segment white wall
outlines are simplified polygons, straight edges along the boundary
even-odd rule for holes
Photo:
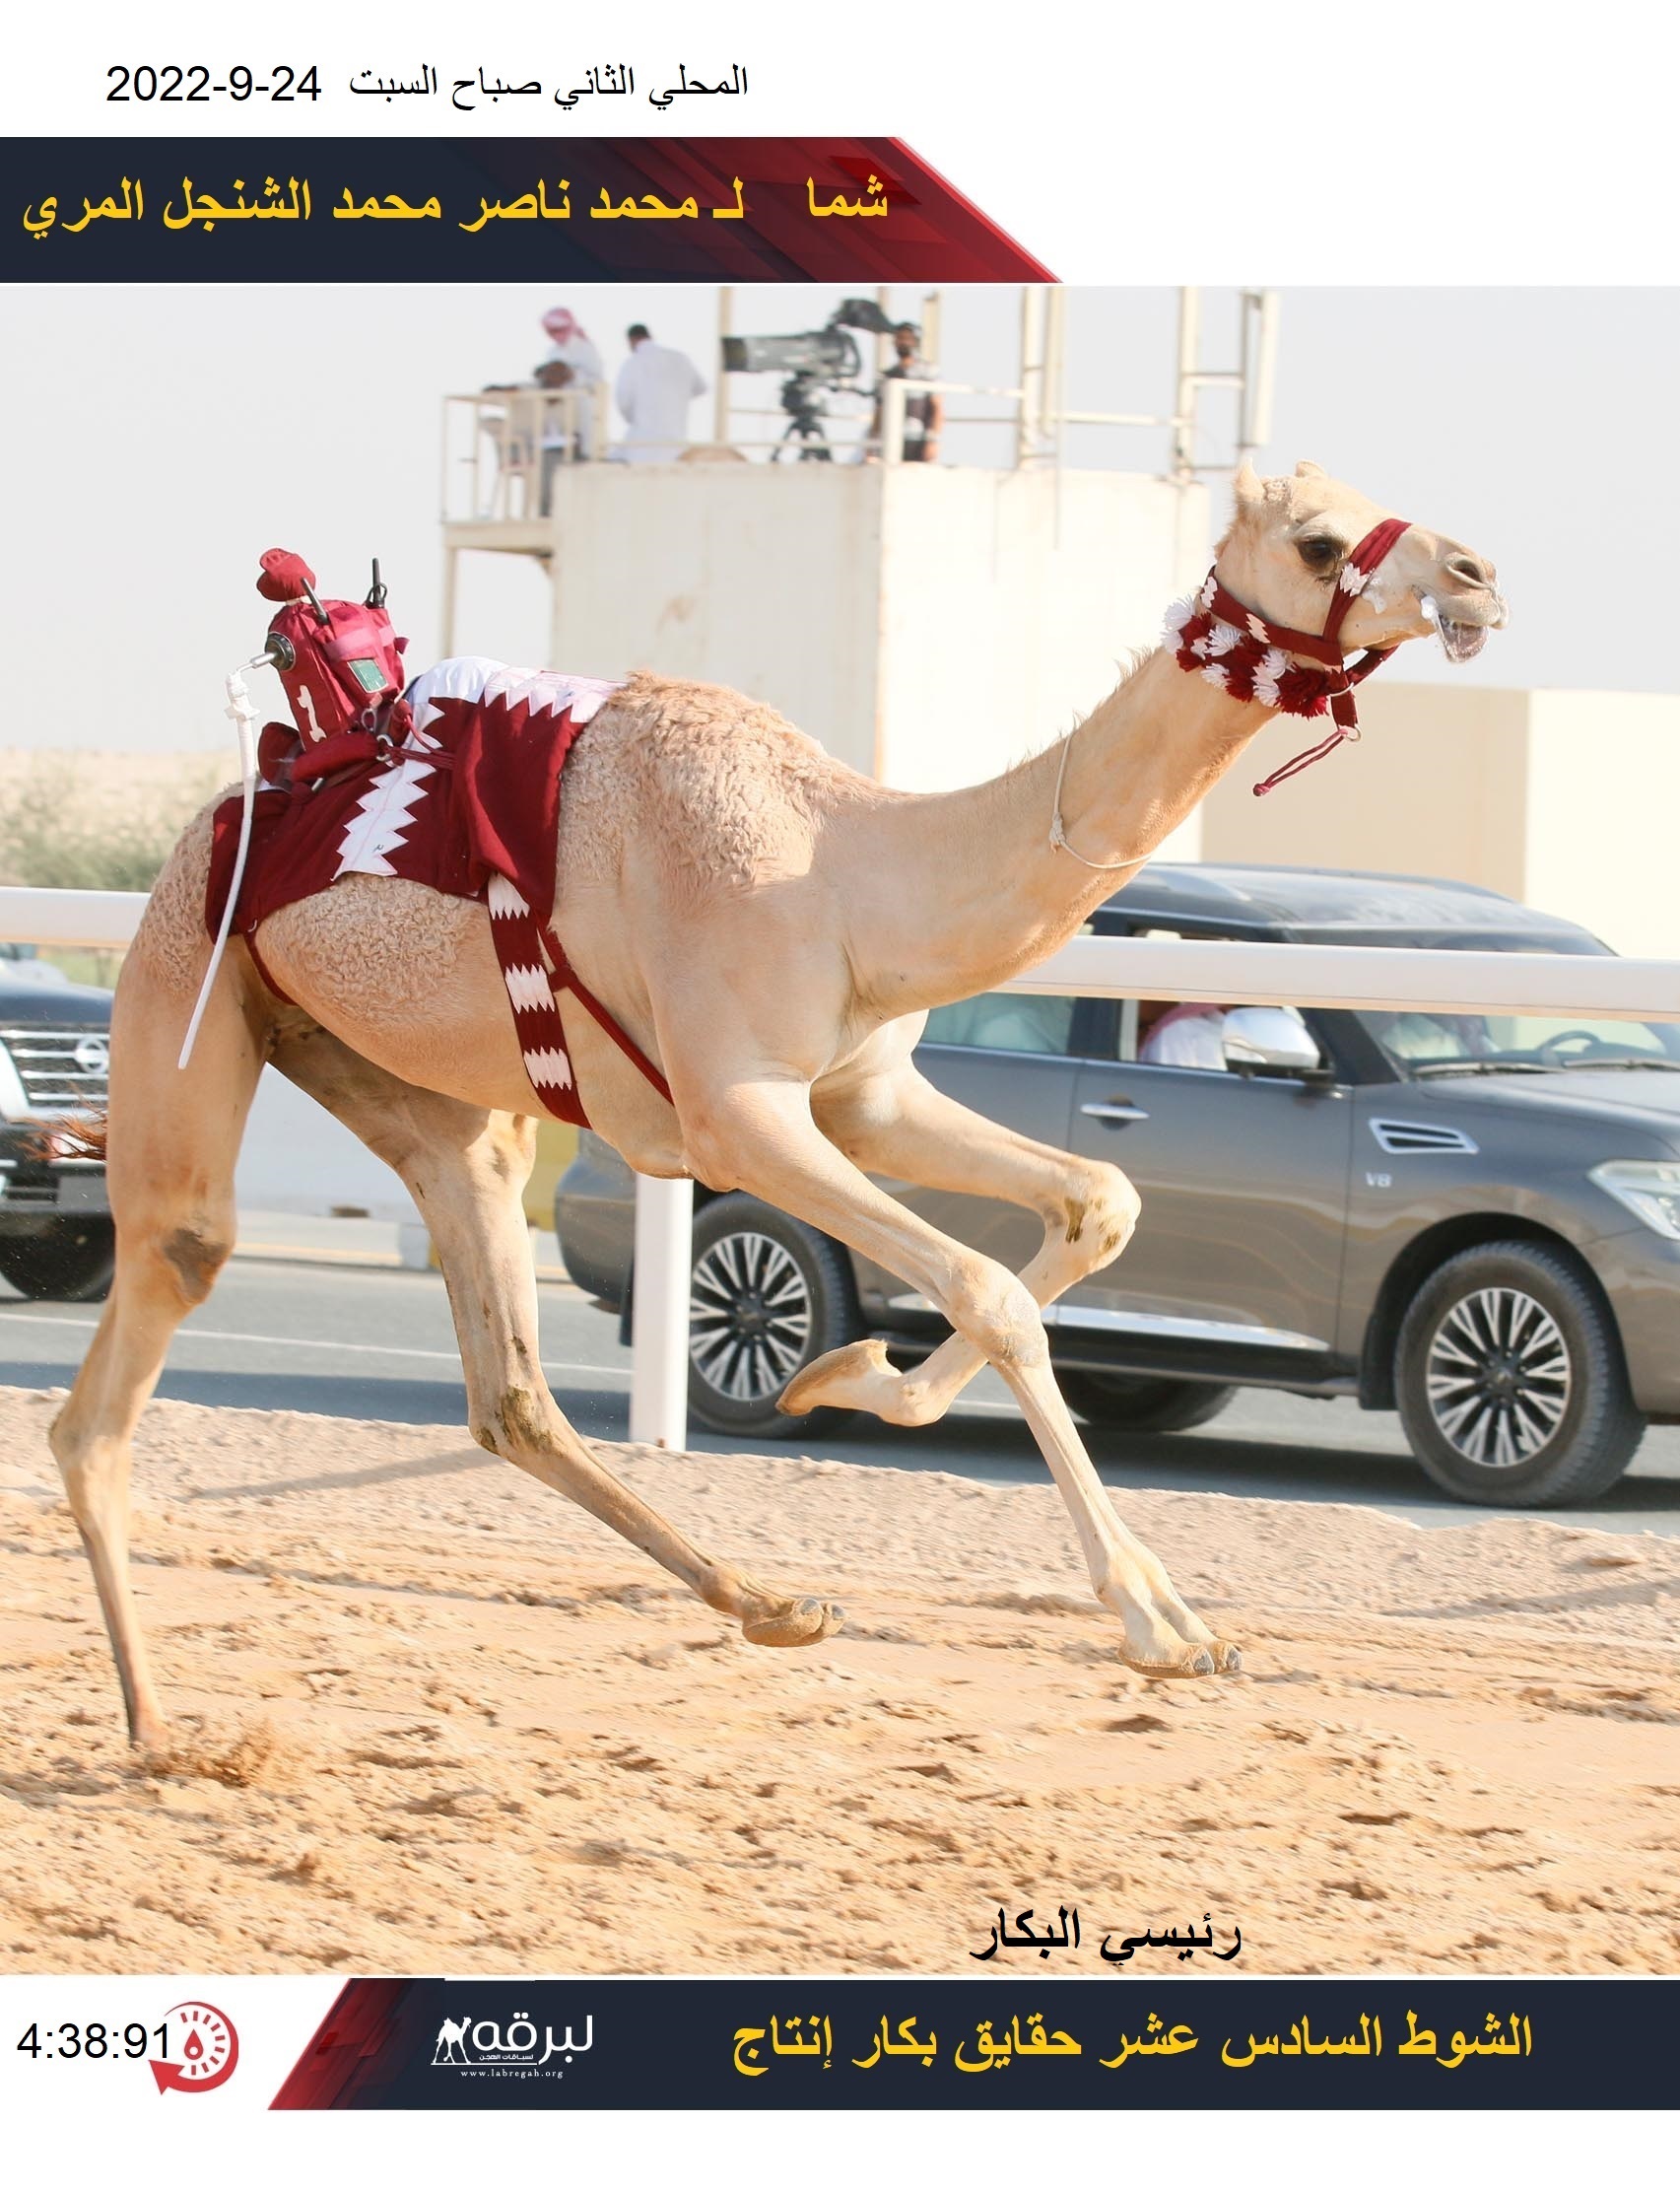
[[[854,768],[872,766],[880,513],[879,472],[875,467],[707,463],[640,466],[598,464],[563,468],[555,479],[551,664],[575,673],[617,677],[638,667],[734,687],[773,707]]]
[[[1526,811],[1527,869],[1524,893],[1528,901],[1583,924],[1627,956],[1680,957],[1680,888],[1676,887],[1676,837],[1680,822],[1680,695],[1541,690],[1530,694]]]
[[[988,471],[907,465],[885,470],[877,773],[906,789],[942,789],[986,779],[1068,730],[1113,687],[1124,656],[1157,642],[1165,608],[1204,575],[1207,531],[1206,493],[1129,474],[1047,470]]]
[[[638,665],[735,687],[775,707],[850,765],[907,788],[946,787],[987,777],[1064,731],[1112,687],[1120,657],[1155,641],[1166,604],[1203,575],[1207,533],[1206,491],[1119,473],[1008,471],[950,466],[696,464],[646,467],[577,466],[556,477],[552,662],[569,670],[614,676]]]
[[[1383,682],[1379,676],[1360,690],[1363,738],[1255,801],[1252,783],[1312,737],[1319,724],[1276,719],[1203,803],[1202,855],[1210,859],[1419,873],[1475,882],[1583,924],[1625,956],[1680,956],[1680,891],[1674,884],[1676,816],[1680,811],[1680,696],[1584,691],[1500,691],[1463,684]]]
[[[235,1170],[235,1206],[240,1210],[270,1210],[325,1215],[338,1206],[356,1207],[385,1221],[416,1222],[416,1207],[397,1175],[317,1103],[270,1067],[261,1076]]]

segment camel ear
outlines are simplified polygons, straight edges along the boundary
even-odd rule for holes
[[[1309,459],[1302,459],[1297,463],[1295,475],[1300,478],[1322,478],[1327,476],[1322,466]]]
[[[1250,510],[1256,510],[1264,503],[1265,484],[1254,470],[1250,461],[1244,457],[1235,476],[1234,487],[1237,510],[1239,514]]]

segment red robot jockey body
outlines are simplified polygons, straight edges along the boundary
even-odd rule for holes
[[[270,622],[264,657],[279,674],[305,756],[304,775],[318,777],[367,754],[366,738],[400,744],[411,725],[403,700],[405,639],[395,635],[384,606],[386,594],[375,558],[370,588],[363,602],[321,601],[314,592],[314,573],[296,553],[273,548],[262,555],[257,589],[266,599],[284,604]],[[263,775],[290,739],[284,725],[269,724],[264,731]]]

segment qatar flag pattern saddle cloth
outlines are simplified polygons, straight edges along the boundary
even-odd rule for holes
[[[398,703],[371,721],[311,738],[316,717],[303,710],[303,728],[270,722],[262,735],[248,856],[233,921],[271,989],[285,994],[263,966],[255,931],[270,915],[352,874],[402,877],[485,905],[527,1073],[541,1107],[569,1123],[587,1126],[555,998],[569,990],[667,1101],[669,1085],[572,971],[553,926],[562,775],[574,740],[618,686],[463,655],[443,660],[415,680]],[[214,935],[234,877],[241,808],[235,796],[217,808],[205,921]]]

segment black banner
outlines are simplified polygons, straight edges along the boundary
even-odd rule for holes
[[[1221,2108],[1616,2109],[1665,2104],[1680,2028],[1680,1992],[1666,1979],[1127,1978],[931,1978],[351,1980],[273,2103],[295,2109],[893,2109]]]
[[[893,138],[307,138],[273,136],[190,139],[13,138],[0,146],[0,277],[10,281],[333,282],[370,286],[393,281],[965,281],[1046,280],[1048,272],[906,145]]]

